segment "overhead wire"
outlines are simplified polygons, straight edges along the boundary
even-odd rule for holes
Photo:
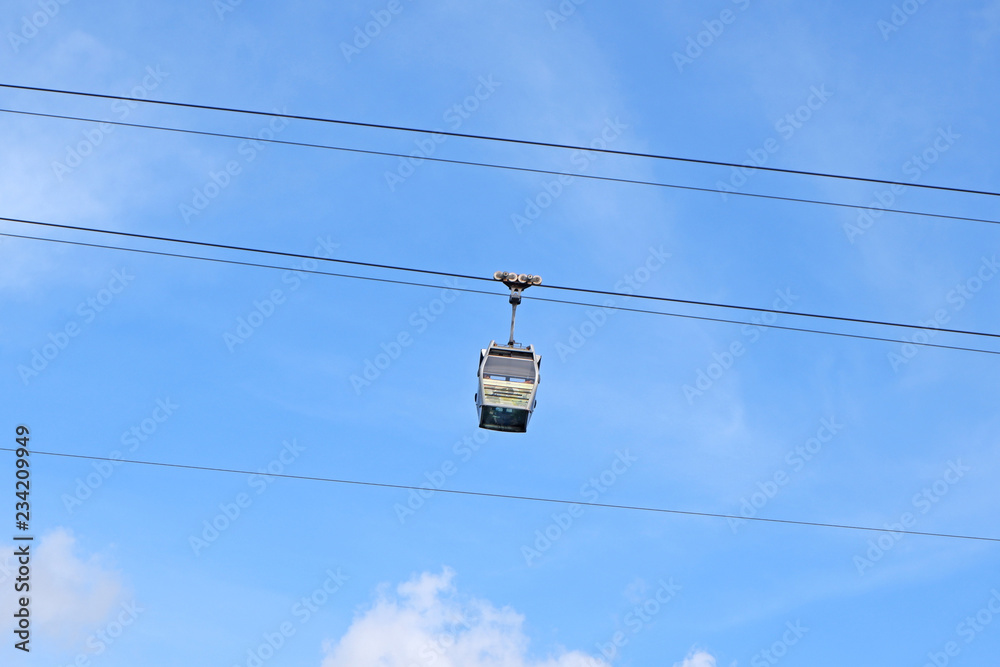
[[[283,266],[229,259],[184,254],[138,248],[133,248],[65,239],[59,239],[0,232],[0,236],[7,237],[102,249],[114,250],[174,258],[188,259],[259,268],[282,270],[341,278],[362,280],[374,282],[441,289],[442,285],[435,285],[367,276],[362,276],[322,271],[300,267]],[[464,292],[495,296],[497,293],[484,290],[475,290],[467,288],[449,287],[447,289]],[[301,255],[300,257],[316,260],[321,259],[314,256]]]
[[[553,303],[605,309],[678,318],[748,326],[876,341],[987,354],[1000,355],[1000,351],[978,348],[948,345],[937,343],[910,341],[874,336],[762,323],[634,308],[615,305],[599,304],[531,296],[523,296],[524,299]],[[243,266],[280,270],[383,283],[439,289],[443,286],[424,283],[329,272],[301,267],[290,267],[228,259],[209,257],[85,242],[0,232],[0,236],[79,246],[123,251],[160,256],[197,260]],[[445,289],[459,292],[497,296],[507,296],[496,292],[449,286]],[[301,255],[300,257],[314,260],[318,257]]]
[[[418,159],[437,163],[497,169],[518,172],[570,177],[592,180],[724,195],[861,210],[865,210],[873,207],[860,204],[733,190],[724,190],[656,181],[571,172],[424,155]],[[120,121],[106,120],[76,116],[0,108],[0,113],[4,113],[83,122],[105,123],[110,125],[230,139],[235,139],[273,144],[406,159],[413,159],[412,155],[387,151],[383,151],[262,137]],[[878,212],[960,221],[993,224],[1000,224],[1000,220],[905,209],[888,208],[879,206]]]
[[[124,96],[90,92],[0,83],[0,88],[73,96],[125,101],[135,103],[213,111],[294,120],[412,133],[431,134],[466,139],[568,150],[579,150],[620,156],[745,169],[768,172],[909,187],[939,191],[1000,197],[1000,192],[987,191],[930,184],[914,183],[822,172],[743,164],[703,159],[582,146],[577,145],[439,130],[396,125],[338,119],[237,108],[223,106],[150,99],[140,99]]]
[[[1000,196],[993,192],[808,171],[746,165],[725,162],[470,134],[221,107],[154,100],[139,100],[145,103],[409,132],[433,133],[461,138],[611,154],[827,178],[876,183],[979,195]],[[648,512],[884,533],[884,528],[764,517],[752,517],[664,508],[613,504],[465,490],[436,489],[448,494]],[[489,278],[383,264],[307,256],[299,254],[228,245],[0,217],[7,222],[39,225],[95,233],[112,234],[134,238],[272,255],[290,258],[330,261],[364,267],[485,281]],[[0,233],[3,236],[264,268],[297,271],[338,277],[433,288],[439,285],[305,269],[217,258],[14,234]],[[807,317],[846,322],[915,329],[924,328],[917,325],[725,304],[552,285],[543,285],[552,289],[626,298],[639,298],[673,303]],[[1000,353],[996,351],[909,341],[769,324],[765,325],[724,319],[536,297],[525,297],[542,301],[745,325],[754,324],[771,328],[890,342],[909,342],[915,345],[996,354]],[[288,141],[112,121],[101,121],[116,125],[353,152],[407,158],[402,154]],[[706,192],[720,192],[712,189],[654,182],[428,157],[432,161],[556,175],[561,175]],[[285,474],[268,474],[273,477],[341,484],[420,491],[419,486]],[[225,468],[122,459],[112,459],[120,463],[237,474],[255,474],[250,471]],[[733,192],[727,194],[860,209],[865,207],[837,202],[801,199],[755,193]],[[927,532],[902,529],[895,533],[954,539],[1000,542],[996,537]],[[0,84],[0,87],[121,100],[133,99],[119,96]],[[915,211],[883,209],[887,212],[995,224],[1000,221]],[[33,451],[38,455],[109,461],[110,458],[55,452]],[[940,332],[1000,338],[1000,334],[936,328]],[[5,112],[87,121],[92,119],[1,109]],[[448,287],[457,291],[494,295],[496,292]]]
[[[887,528],[756,516],[749,517],[729,514],[656,507],[607,503],[467,490],[438,488],[435,492],[454,495],[566,505],[571,505],[638,512],[669,514],[733,520],[741,520],[791,525],[873,532],[887,532]],[[410,485],[315,476],[295,475],[284,473],[266,473],[228,468],[105,457],[35,450],[31,450],[31,455],[36,455],[118,463],[232,474],[242,474],[307,481],[391,489],[423,491],[425,487]],[[983,536],[910,530],[901,526],[890,529],[892,533],[951,539],[968,540],[1000,543],[1000,537]],[[14,448],[0,447],[0,451],[16,452]]]
[[[326,262],[479,281],[494,282],[492,278],[434,270],[335,258],[309,256],[304,254],[160,236],[22,219],[0,216],[1,221],[52,228],[118,236],[130,238],[268,255],[299,259],[308,259]],[[566,286],[543,284],[539,288],[576,292],[621,298],[647,300],[693,306],[727,309],[825,320],[914,330],[928,328],[920,325],[813,313],[807,313],[759,307],[631,293],[626,293]],[[1000,339],[1000,334],[939,327],[934,327],[936,332]]]
[[[421,269],[335,258],[322,258],[303,254],[246,247],[201,241],[135,233],[29,220],[0,216],[0,221],[93,233],[98,233],[152,241],[167,242],[211,248],[263,254],[298,259],[309,259],[348,265],[409,272],[480,281],[493,282],[492,278],[452,273],[426,269]]]

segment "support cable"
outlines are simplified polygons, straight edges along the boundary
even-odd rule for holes
[[[303,115],[288,114],[221,106],[161,100],[145,99],[137,100],[130,97],[98,93],[0,83],[1,88],[83,97],[127,101],[135,103],[213,111],[294,120],[413,133],[434,134],[450,137],[569,150],[579,150],[613,155],[744,169],[748,168],[760,171],[891,185],[897,185],[932,190],[1000,197],[1000,192],[985,191],[928,184],[902,182],[889,180],[829,173],[752,165],[747,165],[728,162],[609,149],[603,149],[567,144],[464,133],[358,121],[352,121]]]
[[[449,164],[506,170],[511,171],[568,177],[706,193],[844,208],[855,210],[869,210],[870,206],[842,202],[738,191],[726,191],[717,189],[627,178],[570,172],[428,156],[423,156],[421,160]],[[57,119],[109,124],[119,126],[222,138],[237,139],[273,144],[311,148],[406,159],[412,159],[411,155],[400,153],[276,139],[268,139],[252,136],[98,119],[0,108],[0,112]],[[990,224],[1000,224],[998,220],[921,211],[878,207],[879,212],[967,222],[974,222]]]
[[[741,520],[847,530],[877,532],[889,532],[887,528],[756,516],[748,517],[727,514],[633,505],[626,505],[511,494],[440,488],[435,491],[447,494],[565,505],[572,505],[630,511],[683,515],[732,520]],[[191,465],[175,463],[135,460],[33,450],[31,455],[37,455],[119,463],[232,474],[262,475],[258,472],[228,468]],[[404,490],[422,490],[420,486],[302,475],[264,473],[262,476],[297,480]],[[1000,537],[918,531],[892,528],[892,533],[951,539],[969,540],[1000,543]],[[14,448],[0,447],[0,451],[16,452]]]
[[[151,235],[21,219],[0,216],[0,220],[15,223],[149,240],[252,253],[351,265],[480,281],[493,282],[490,278],[433,270],[333,258],[323,258],[295,253]],[[857,324],[863,324],[914,330],[928,328],[920,325],[823,314],[788,311],[768,308],[648,295],[634,294],[559,285],[540,285],[539,287],[563,291],[568,291],[630,299],[639,299],[678,304],[801,317]],[[1000,339],[1000,334],[935,327],[936,332],[949,333]]]
[[[880,337],[772,324],[766,324],[727,319],[609,305],[538,297],[524,297],[537,301],[654,315],[720,323],[752,326],[765,328],[892,343],[996,355],[1000,355],[1000,351],[986,349],[947,345],[935,343],[911,341]],[[108,245],[0,232],[0,237],[6,237],[104,249],[115,250],[168,257],[197,260],[243,266],[300,272],[334,277],[436,289],[442,289],[439,285],[337,273],[243,261]],[[501,296],[495,292],[456,287],[447,287],[453,291],[494,296]],[[310,260],[319,258],[302,255]]]

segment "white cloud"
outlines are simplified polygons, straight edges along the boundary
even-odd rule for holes
[[[120,573],[109,568],[100,555],[79,556],[75,537],[66,529],[58,528],[40,539],[32,549],[29,596],[33,621],[39,631],[61,642],[72,644],[82,641],[88,632],[103,623],[123,599],[123,585]],[[17,576],[17,561],[11,557],[14,547],[6,547],[0,554],[0,581],[5,581]],[[0,610],[3,614],[5,628],[9,625],[14,603],[13,596],[4,595],[6,602]]]
[[[446,667],[606,667],[606,663],[579,651],[564,651],[538,661],[528,657],[528,640],[522,629],[524,617],[507,607],[499,609],[486,600],[459,600],[452,582],[454,573],[446,568],[439,574],[424,573],[398,586],[394,597],[382,586],[374,606],[358,616],[341,639],[327,645],[322,667],[409,667],[413,664]]]
[[[704,651],[692,651],[684,661],[679,663],[675,663],[673,667],[716,667],[716,659],[710,654]]]

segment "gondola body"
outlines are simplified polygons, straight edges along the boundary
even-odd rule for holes
[[[536,404],[536,394],[540,376],[539,370],[541,358],[531,346],[499,345],[492,340],[489,347],[481,350],[476,399],[480,427],[490,430],[521,433],[526,432],[528,423]]]

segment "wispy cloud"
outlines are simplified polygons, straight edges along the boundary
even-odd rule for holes
[[[509,667],[599,667],[607,664],[580,651],[559,651],[539,660],[529,657],[529,642],[522,629],[524,617],[508,607],[497,609],[490,601],[460,598],[452,582],[455,573],[446,568],[440,574],[424,573],[396,587],[396,596],[382,588],[373,606],[359,616],[339,640],[327,644],[322,667],[407,667],[411,665],[460,665],[467,667],[502,665]],[[714,663],[691,663],[708,665]]]
[[[31,611],[34,624],[40,632],[66,646],[78,645],[87,634],[104,623],[123,601],[125,592],[121,573],[109,565],[106,558],[99,554],[82,554],[74,534],[63,528],[58,528],[39,539],[31,557],[30,586]],[[11,613],[7,613],[14,601],[12,596],[4,595],[8,605],[1,609],[4,628],[10,627]],[[9,557],[14,548],[8,547],[2,551],[7,563],[13,564],[15,559]]]
[[[704,651],[698,650],[691,652],[682,662],[674,663],[674,667],[716,667],[716,659],[710,654]]]

